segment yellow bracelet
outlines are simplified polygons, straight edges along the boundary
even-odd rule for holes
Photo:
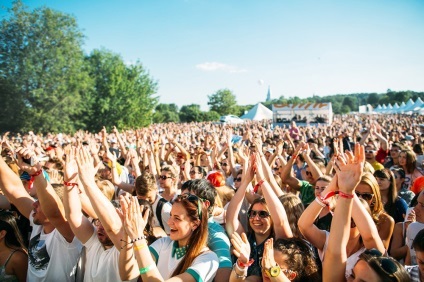
[[[138,246],[134,245],[134,250],[137,251],[141,250],[146,247],[147,247],[147,244],[143,244],[139,245],[136,245]]]

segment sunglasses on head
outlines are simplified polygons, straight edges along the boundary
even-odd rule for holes
[[[160,175],[162,176],[159,176],[159,179],[165,180],[169,178],[173,178],[174,177],[164,175]]]
[[[375,249],[371,249],[363,252],[360,256],[361,259],[363,259],[369,263],[378,265],[380,269],[378,270],[384,272],[386,275],[393,276],[393,274],[397,272],[398,268],[398,267],[395,262],[391,258],[384,256],[383,255],[379,250]]]
[[[236,178],[233,180],[239,182],[242,181],[242,178],[240,177]]]
[[[201,219],[202,215],[202,207],[203,203],[201,198],[200,198],[195,195],[189,194],[185,193],[187,194],[178,195],[177,198],[178,201],[187,200],[192,203],[196,205],[197,205],[197,209],[199,218]]]
[[[249,218],[254,218],[258,215],[259,217],[264,219],[265,218],[269,217],[270,215],[270,213],[266,211],[259,211],[251,210],[249,214],[248,215]]]
[[[362,193],[355,191],[356,195],[361,198],[367,201],[371,200],[373,198],[374,194],[372,193]]]

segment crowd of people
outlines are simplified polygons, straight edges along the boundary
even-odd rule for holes
[[[424,281],[424,117],[400,115],[348,115],[335,117],[331,125],[299,125],[275,126],[268,120],[235,125],[210,123],[168,124],[154,124],[147,128],[120,131],[115,127],[109,132],[104,128],[98,133],[79,131],[74,134],[4,133],[1,140],[0,177],[0,281],[274,281]]]

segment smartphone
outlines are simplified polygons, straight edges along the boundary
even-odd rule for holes
[[[404,222],[408,222],[408,217],[411,212],[413,209],[413,207],[409,207],[406,212],[404,220]]]

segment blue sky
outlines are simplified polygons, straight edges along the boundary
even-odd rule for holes
[[[405,90],[424,91],[424,0],[383,1],[349,0],[332,1],[272,0],[129,0],[123,1],[95,0],[83,1],[23,0],[31,8],[45,6],[75,16],[79,26],[87,37],[84,46],[86,52],[103,47],[120,54],[127,63],[141,61],[152,77],[158,81],[160,103],[175,103],[179,106],[191,104],[200,104],[203,110],[208,110],[208,96],[223,88],[231,89],[241,105],[254,104],[265,100],[268,87],[270,85],[272,97],[301,97],[368,92],[384,93],[389,88],[395,91]],[[10,6],[11,0],[5,0],[2,5]]]

